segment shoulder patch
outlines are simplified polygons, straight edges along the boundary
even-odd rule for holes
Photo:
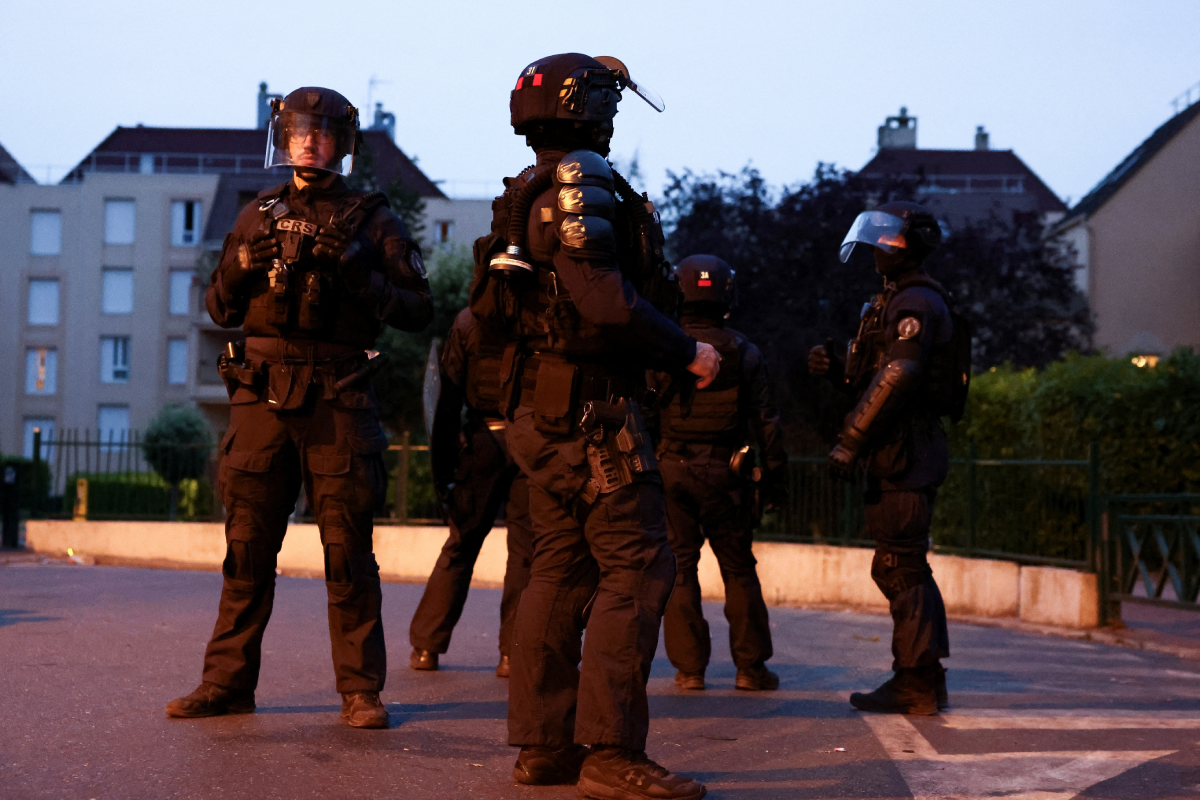
[[[898,323],[897,330],[900,339],[904,340],[911,339],[919,335],[921,328],[921,324],[918,318],[911,316],[902,318]]]

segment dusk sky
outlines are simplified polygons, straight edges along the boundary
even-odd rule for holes
[[[925,148],[971,148],[976,125],[985,125],[995,149],[1013,149],[1062,198],[1075,202],[1172,113],[1172,100],[1200,82],[1200,2],[813,2],[700,2],[506,3],[442,1],[435,3],[214,2],[183,4],[117,1],[89,4],[47,1],[6,4],[0,14],[1,143],[39,180],[57,179],[117,126],[252,127],[259,81],[282,94],[300,85],[321,84],[342,91],[370,117],[368,94],[398,116],[397,142],[434,179],[446,180],[450,193],[479,196],[532,161],[530,153],[508,127],[508,94],[523,66],[544,55],[571,50],[623,59],[635,77],[663,96],[667,110],[660,115],[629,93],[621,104],[612,156],[626,163],[636,151],[648,190],[659,193],[669,170],[735,171],[751,163],[774,185],[805,181],[819,161],[860,168],[873,154],[877,126],[904,104],[919,120],[918,145]]]

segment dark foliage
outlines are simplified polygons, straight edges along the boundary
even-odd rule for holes
[[[693,253],[710,253],[728,260],[738,272],[739,303],[729,324],[745,333],[764,350],[777,385],[777,395],[788,425],[792,452],[819,452],[838,426],[846,406],[820,381],[809,378],[804,361],[809,348],[832,338],[840,350],[856,331],[860,309],[882,287],[869,248],[857,248],[847,265],[836,259],[840,243],[858,213],[887,199],[915,199],[920,185],[901,182],[883,186],[822,163],[808,182],[773,193],[759,172],[749,167],[737,174],[722,173],[716,176],[672,175],[664,193],[663,216],[669,230],[668,244],[673,261]],[[955,231],[926,264],[930,273],[947,285],[974,327],[976,370],[1007,362],[1022,366],[1042,366],[1074,350],[1089,350],[1091,326],[1086,304],[1073,287],[1068,251],[1044,240],[1040,221],[1028,214],[1008,221],[994,218],[980,225]]]
[[[201,478],[206,472],[212,443],[207,421],[194,407],[172,404],[163,407],[150,422],[143,439],[142,448],[145,459],[167,484],[176,485],[182,480]]]

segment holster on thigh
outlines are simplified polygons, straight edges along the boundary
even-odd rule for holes
[[[922,584],[932,577],[932,571],[928,563],[927,554],[900,554],[877,549],[872,562],[871,575],[875,583],[890,602],[906,591]]]

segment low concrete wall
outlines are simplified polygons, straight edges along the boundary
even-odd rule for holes
[[[933,555],[929,559],[949,614],[993,618],[1018,618],[1029,622],[1075,628],[1094,627],[1097,623],[1096,576],[1069,570],[1041,567],[1022,567],[1011,562]],[[213,523],[122,522],[30,520],[26,528],[26,547],[38,552],[64,554],[69,550],[105,561],[160,563],[207,569],[219,568],[226,552],[222,524]],[[869,549],[759,541],[753,546],[766,602],[778,606],[834,606],[886,612],[887,602],[869,578],[873,552]],[[412,526],[378,526],[375,532],[376,556],[384,579],[423,583],[434,566],[448,530],[443,527]],[[323,553],[316,525],[291,525],[277,561],[281,572],[310,575],[323,573]],[[485,539],[471,585],[490,587],[502,586],[507,553],[502,529]],[[706,544],[700,560],[699,573],[704,599],[723,601],[724,587],[715,557]]]

